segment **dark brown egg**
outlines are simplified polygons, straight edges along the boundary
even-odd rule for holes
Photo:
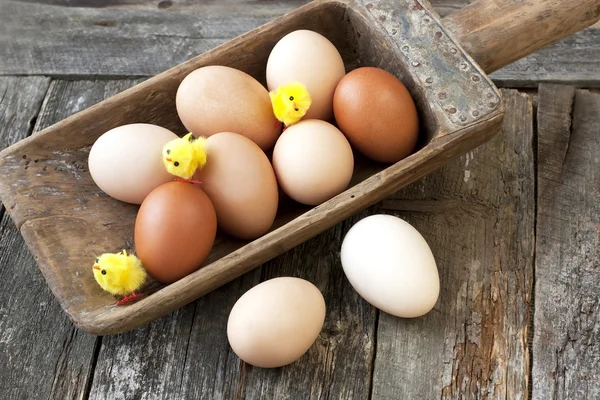
[[[137,254],[149,274],[158,281],[165,283],[171,283],[197,270],[208,256],[214,243],[217,228],[216,215],[213,205],[208,197],[200,187],[189,183],[175,182],[169,182],[156,188],[146,197],[141,205],[136,219],[134,237]]]
[[[393,163],[405,158],[413,152],[417,143],[419,127],[417,111],[414,101],[407,89],[398,78],[384,70],[372,67],[363,67],[348,73],[339,83],[334,94],[334,112],[336,121],[340,129],[346,136],[353,147],[371,159],[385,163]]]

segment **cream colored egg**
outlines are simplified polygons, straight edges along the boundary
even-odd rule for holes
[[[224,66],[208,66],[197,69],[185,77],[178,88],[176,96],[176,106],[179,117],[188,131],[193,132],[194,136],[209,136],[222,132],[234,132],[247,137],[253,141],[266,151],[271,149],[280,133],[281,127],[274,115],[268,91],[256,79],[240,70]]]
[[[150,124],[138,123],[120,126],[108,131],[98,138],[91,148],[88,159],[89,170],[93,180],[100,189],[113,198],[129,203],[140,204],[151,191],[162,184],[174,180],[172,176],[165,169],[161,156],[164,144],[173,139],[178,138],[176,134],[162,127]]]
[[[344,271],[353,288],[368,302],[383,311],[396,316],[409,318],[422,316],[430,311],[436,303],[439,295],[440,286],[437,266],[430,248],[420,233],[406,221],[390,215],[372,215],[361,220],[350,229],[343,240],[341,251],[341,260]]]
[[[277,212],[279,196],[277,182],[271,163],[260,147],[244,136],[235,133],[223,132],[211,136],[206,140],[207,161],[202,170],[195,175],[202,183],[202,188],[210,198],[216,210],[219,227],[231,235],[241,239],[251,240],[261,236],[269,230],[273,223]]]
[[[244,361],[254,366],[266,368],[276,368],[292,363],[306,353],[316,340],[323,326],[326,308],[324,299],[318,288],[306,280],[290,277],[281,277],[262,282],[245,293],[236,303],[230,312],[227,328],[228,340],[234,352]]]
[[[333,115],[333,96],[337,85],[345,74],[345,67],[341,55],[333,44],[326,38],[320,34],[309,30],[297,30],[286,35],[276,44],[269,55],[266,72],[268,89],[273,90],[280,86],[294,81],[303,83],[312,97],[312,105],[303,119],[314,119],[331,120]]]
[[[341,131],[329,123],[319,120],[303,120],[285,130],[276,143],[273,153],[273,166],[280,186],[285,193],[293,199],[301,203],[309,205],[317,205],[333,197],[346,189],[351,179],[353,173],[354,161],[351,146]]]

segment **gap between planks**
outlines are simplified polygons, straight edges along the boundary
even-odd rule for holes
[[[535,327],[533,347],[533,399],[596,399],[600,397],[600,280],[598,272],[600,265],[600,205],[597,198],[600,191],[600,137],[600,94],[561,85],[540,85],[538,123],[539,128],[538,165],[539,177],[536,255],[536,276]]]

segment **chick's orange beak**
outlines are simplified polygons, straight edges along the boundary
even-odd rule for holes
[[[94,265],[92,268],[96,270],[101,270],[101,269],[98,265]]]
[[[172,162],[172,159],[170,158],[166,158],[164,159],[168,162]]]

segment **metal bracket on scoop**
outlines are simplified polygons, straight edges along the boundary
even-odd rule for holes
[[[501,107],[501,96],[497,88],[475,62],[450,35],[440,21],[438,16],[421,0],[364,0],[364,6],[383,29],[394,41],[406,66],[406,70],[431,107],[440,119],[441,130],[449,133],[460,127],[474,123]]]

